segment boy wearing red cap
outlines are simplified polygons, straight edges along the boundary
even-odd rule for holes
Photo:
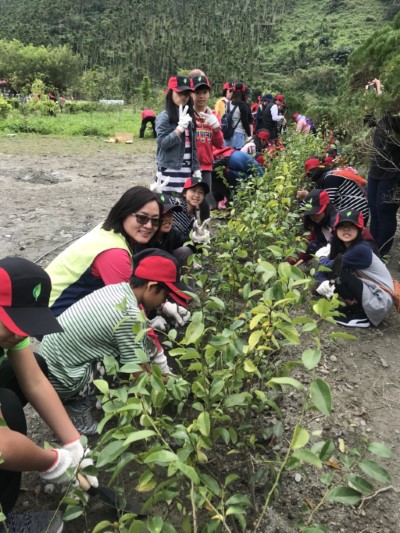
[[[43,269],[27,260],[16,257],[8,257],[0,261],[0,415],[6,424],[0,427],[0,453],[3,461],[0,465],[0,501],[3,512],[7,515],[6,524],[8,531],[62,531],[62,522],[57,514],[47,512],[18,515],[10,513],[18,497],[22,471],[40,471],[43,479],[52,482],[62,482],[68,479],[68,468],[93,464],[89,458],[84,459],[85,451],[80,441],[80,436],[67,415],[57,394],[44,373],[47,369],[42,357],[33,355],[28,336],[40,336],[52,333],[62,332],[62,328],[52,314],[48,307],[51,285],[50,279]],[[27,430],[25,417],[22,407],[29,402],[64,444],[62,449],[43,450],[26,437]],[[98,485],[97,478],[89,476],[89,482],[94,486]]]
[[[135,325],[141,324],[144,330],[148,329],[148,321],[141,308],[148,312],[161,306],[169,295],[180,305],[187,305],[191,297],[182,292],[190,289],[179,280],[179,264],[175,258],[162,250],[149,248],[135,255],[133,259],[134,268],[130,281],[106,286],[94,292],[75,303],[57,318],[64,329],[63,335],[46,335],[43,340],[41,352],[49,368],[49,379],[64,402],[71,402],[92,396],[96,391],[92,381],[106,374],[103,363],[104,356],[113,356],[121,367],[129,363],[130,367],[129,373],[135,372],[150,371],[149,362],[157,363],[164,374],[171,374],[164,353],[145,334],[138,340]],[[93,434],[96,430],[97,422],[92,418],[86,417],[86,434]],[[136,370],[132,370],[133,363]]]

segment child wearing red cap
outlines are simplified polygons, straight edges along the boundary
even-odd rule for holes
[[[166,109],[159,114],[156,119],[158,179],[163,186],[162,191],[154,188],[155,192],[170,194],[174,193],[181,193],[184,182],[191,176],[201,177],[200,167],[197,152],[195,125],[193,121],[193,106],[191,96],[193,89],[193,82],[189,77],[181,76],[174,76],[169,79],[166,94]]]
[[[334,281],[330,280],[327,271],[317,271],[316,276],[319,284],[316,291],[324,297],[331,298],[335,291],[347,306],[339,309],[342,315],[335,319],[337,323],[348,327],[369,328],[371,323],[375,326],[379,325],[393,308],[393,282],[390,274],[386,266],[376,254],[373,241],[366,239],[363,233],[365,229],[363,216],[361,212],[353,210],[339,212],[336,216],[331,244],[319,250],[316,254],[319,259],[319,264],[325,267],[331,268],[335,259],[342,253],[343,264],[341,272]]]
[[[130,365],[128,374],[146,371],[151,372],[150,363],[156,363],[164,374],[171,374],[164,352],[145,335],[138,340],[136,325],[141,324],[144,331],[149,327],[147,319],[141,308],[148,312],[161,306],[169,295],[181,306],[186,306],[192,298],[183,292],[191,290],[180,279],[179,264],[173,256],[159,249],[150,248],[137,253],[133,259],[133,272],[130,281],[107,286],[95,291],[70,307],[57,318],[64,330],[63,335],[46,335],[42,342],[41,353],[46,361],[49,371],[49,378],[55,389],[64,402],[72,402],[79,398],[91,397],[96,391],[93,380],[106,375],[102,360],[106,356],[114,356],[123,373],[123,365]],[[89,425],[89,413],[85,422],[88,429],[87,433],[95,433],[98,423],[92,418]]]
[[[39,355],[34,355],[30,346],[29,336],[39,336],[53,333],[56,335],[63,330],[48,308],[51,286],[50,279],[43,269],[27,260],[15,256],[0,260],[0,401],[1,407],[0,416],[6,424],[0,425],[0,451],[2,462],[0,466],[0,500],[2,511],[7,515],[6,524],[8,532],[35,531],[61,531],[63,525],[58,513],[47,512],[18,514],[10,513],[18,497],[22,471],[39,471],[43,479],[52,483],[61,483],[69,479],[68,469],[72,467],[85,467],[93,463],[88,457],[84,458],[87,453],[80,442],[80,436],[67,415],[57,394],[45,375],[47,368],[44,360]],[[61,449],[43,450],[26,437],[27,429],[23,407],[29,402],[53,431],[64,445]],[[88,479],[91,485],[98,486],[97,478],[89,475]]]

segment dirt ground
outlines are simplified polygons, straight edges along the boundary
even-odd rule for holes
[[[106,144],[100,140],[70,140],[30,136],[17,136],[0,138],[0,183],[2,194],[0,258],[9,255],[20,255],[45,266],[67,243],[83,234],[101,221],[114,203],[127,188],[136,184],[147,185],[155,171],[155,149],[153,140],[146,140],[129,145]],[[385,442],[393,451],[393,459],[384,462],[392,476],[392,485],[364,503],[360,510],[338,504],[326,506],[319,514],[319,521],[333,532],[354,533],[398,533],[400,529],[400,413],[399,316],[393,312],[380,327],[367,330],[356,330],[358,340],[334,344],[326,342],[324,349],[324,363],[319,369],[320,376],[331,384],[334,401],[334,415],[329,419],[311,414],[309,429],[322,430],[323,438],[343,439],[346,446],[356,445],[356,435],[366,435],[370,440]],[[298,518],[300,509],[307,502],[318,502],[319,489],[313,485],[306,472],[291,471],[285,474],[282,484],[281,497],[260,531],[288,533]],[[22,494],[18,505],[19,509],[47,508],[49,497],[38,491],[39,482],[35,474],[24,477]],[[48,435],[39,420],[28,410],[32,437],[41,443]],[[394,246],[389,268],[395,277],[399,277],[399,236]],[[86,527],[73,522],[64,531],[83,531]],[[94,502],[91,514],[97,517],[102,504]]]

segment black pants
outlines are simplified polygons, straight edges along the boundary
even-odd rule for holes
[[[148,123],[152,123],[151,124],[153,131],[153,137],[156,138],[155,121],[155,117],[147,117],[142,120],[139,136],[140,138],[144,138],[144,134]]]
[[[0,365],[0,402],[2,414],[5,421],[10,429],[25,435],[27,434],[27,426],[23,406],[27,405],[27,400],[24,395],[15,376],[12,368],[7,359]],[[0,470],[0,502],[3,511],[6,515],[12,510],[18,498],[20,489],[21,477],[21,472]],[[40,355],[35,354],[36,359],[43,372],[47,375],[47,365],[44,359]]]
[[[351,272],[343,269],[339,277],[335,279],[335,289],[338,294],[344,301],[349,308],[353,311],[363,311],[362,304],[363,283],[360,278]]]

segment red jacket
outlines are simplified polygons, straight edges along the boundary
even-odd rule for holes
[[[222,148],[224,144],[224,138],[221,129],[213,130],[196,112],[194,115],[196,122],[196,130],[197,152],[201,170],[208,171],[212,171],[213,163],[214,159],[213,154],[213,147],[218,148]],[[211,112],[216,116],[220,123],[220,117],[215,112]]]
[[[153,110],[149,109],[146,109],[142,111],[141,118],[143,120],[148,117],[151,117],[156,118],[156,116]]]

